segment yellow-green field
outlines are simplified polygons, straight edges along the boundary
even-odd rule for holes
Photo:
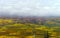
[[[13,21],[15,20],[13,19],[0,19],[0,38],[60,38],[60,29],[59,25],[60,23],[59,23],[56,21],[52,21],[52,19],[47,19],[47,21],[43,24],[42,25],[40,21],[39,24],[29,23],[31,22],[27,23],[21,23],[21,20],[19,20],[20,22],[18,24],[18,20]],[[57,20],[58,20],[58,19],[57,18]],[[17,22],[16,23],[16,21],[17,21]],[[58,26],[57,27],[57,25],[58,25]]]

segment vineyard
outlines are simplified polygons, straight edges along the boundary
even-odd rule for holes
[[[16,19],[4,19],[0,18],[0,38],[60,38],[60,18],[58,18],[52,19],[52,18],[41,21],[40,19],[40,21],[32,20],[32,23],[31,21],[27,19],[27,22],[26,20]]]

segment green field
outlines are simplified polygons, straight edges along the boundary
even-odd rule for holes
[[[25,22],[21,20],[7,19],[0,19],[0,38],[60,38],[60,18],[53,18],[55,19],[51,18],[50,19],[46,19],[46,21],[39,21],[32,23],[29,21]]]

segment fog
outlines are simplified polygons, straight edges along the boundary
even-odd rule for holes
[[[9,16],[7,15],[12,15],[25,16],[60,16],[60,0],[0,0],[0,14],[1,16],[5,15]]]

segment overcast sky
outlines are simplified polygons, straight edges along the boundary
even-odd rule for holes
[[[0,0],[0,13],[3,12],[7,14],[8,12],[8,14],[12,14],[25,15],[34,15],[39,16],[52,15],[58,15],[56,16],[60,15],[60,0]]]

